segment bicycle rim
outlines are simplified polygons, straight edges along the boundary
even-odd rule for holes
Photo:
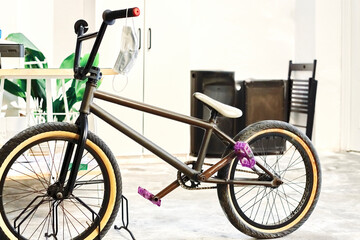
[[[231,200],[237,211],[244,223],[253,229],[266,233],[276,233],[290,229],[302,220],[309,210],[313,203],[316,194],[317,184],[317,176],[314,157],[309,148],[302,139],[290,132],[282,129],[268,129],[259,132],[247,140],[253,150],[256,160],[281,179],[284,183],[275,188],[259,186],[230,187],[231,195]],[[231,176],[236,180],[238,172],[235,170],[240,166],[232,166]]]
[[[81,162],[73,194],[67,198],[58,201],[49,195],[49,186],[56,182],[58,177],[66,147],[69,142],[76,142],[78,135],[72,132],[60,131],[42,133],[28,139],[15,148],[4,161],[0,170],[1,184],[0,188],[1,196],[0,206],[1,210],[1,228],[9,238],[32,239],[44,239],[55,236],[59,239],[94,239],[99,233],[98,229],[103,229],[109,219],[115,204],[116,186],[114,171],[106,155],[99,146],[88,140]]]

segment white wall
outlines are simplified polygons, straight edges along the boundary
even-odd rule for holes
[[[50,63],[52,63],[53,57],[53,38],[54,24],[53,1],[43,0],[34,0],[30,1],[20,0],[1,0],[0,28],[2,31],[2,40],[11,33],[21,32],[41,50],[47,58]]]
[[[340,122],[341,109],[341,105],[342,59],[341,37],[342,31],[341,24],[342,20],[341,11],[341,0],[328,1],[324,0],[317,0],[315,7],[315,45],[316,57],[318,60],[317,72],[318,86],[315,121],[316,126],[315,131],[315,142],[318,149],[340,150],[341,120]]]
[[[318,60],[316,74],[316,78],[318,81],[318,85],[313,135],[313,141],[318,150],[326,150],[339,151],[341,146],[341,136],[345,124],[342,120],[341,116],[341,92],[343,80],[342,58],[342,0],[329,1],[323,0],[296,0],[295,9],[295,47],[294,62],[312,62],[314,58]],[[343,120],[350,118],[345,116]]]
[[[76,35],[74,29],[74,24],[77,20],[81,19],[85,19],[89,24],[89,28],[88,33],[96,31],[94,26],[95,10],[94,11],[95,0],[62,0],[60,1],[54,1],[54,22],[53,29],[54,39],[53,44],[54,52],[54,56],[53,67],[59,67],[62,61],[68,56],[75,51]],[[83,53],[87,53],[89,50],[88,44],[84,44],[82,51]]]
[[[310,0],[296,0],[295,3],[295,12],[294,16],[295,24],[294,49],[294,62],[311,62],[315,57],[315,6],[316,1]]]
[[[62,61],[75,50],[76,37],[73,26],[76,20],[83,18],[89,23],[90,31],[95,31],[94,22],[94,12],[95,0],[64,0],[60,1],[38,0],[33,0],[29,1],[23,0],[1,0],[2,9],[0,16],[0,28],[2,31],[2,40],[9,34],[16,32],[22,32],[28,38],[43,52],[47,59],[50,67],[54,68],[59,67]],[[84,52],[88,49],[85,47]]]
[[[192,70],[222,70],[235,71],[235,76],[236,80],[243,80],[248,78],[267,79],[284,79],[287,75],[288,63],[289,59],[293,57],[294,51],[294,7],[295,1],[283,0],[276,0],[272,1],[264,0],[251,1],[241,0],[227,0],[223,1],[209,0],[193,0],[191,8],[192,12],[191,43],[191,52],[190,65]]]
[[[276,78],[285,79],[287,74],[288,60],[301,61],[310,61],[314,58],[318,59],[317,77],[319,81],[315,119],[314,140],[318,149],[339,150],[341,141],[340,137],[343,120],[347,117],[340,118],[341,102],[341,91],[343,75],[341,38],[342,30],[342,0],[327,1],[323,0],[256,0],[252,1],[238,0],[191,0],[191,7],[192,15],[190,33],[190,44],[191,52],[189,62],[192,69],[230,70],[236,72],[236,80],[246,79],[250,77],[267,79]],[[22,0],[2,0],[2,10],[0,16],[0,28],[3,32],[3,38],[12,32],[22,32],[40,48],[48,59],[51,67],[58,67],[61,61],[69,54],[74,51],[75,39],[73,24],[78,18],[85,18],[89,23],[91,32],[97,30],[93,26],[98,25],[104,5],[100,0],[59,1],[37,0],[28,1]],[[102,58],[107,59],[107,53],[103,52]],[[113,52],[108,55],[113,56]]]

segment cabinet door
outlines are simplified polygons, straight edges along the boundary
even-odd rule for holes
[[[360,61],[360,42],[359,44],[360,36],[360,18],[356,12],[360,10],[360,2],[352,0],[351,5],[352,15],[351,35],[351,70],[350,74],[351,78],[350,83],[351,88],[350,93],[350,129],[350,133],[349,145],[347,150],[360,151],[360,113],[359,109],[360,95],[359,96],[360,89],[360,85],[359,81],[360,73],[359,67]]]
[[[144,102],[150,104],[169,110],[188,115],[190,114],[190,85],[189,52],[190,0],[163,1],[159,0],[153,0],[151,1],[145,1],[145,25],[146,39],[144,59],[145,59],[144,70]],[[171,153],[188,153],[189,147],[190,129],[188,125],[148,114],[144,114],[144,135]]]
[[[143,53],[142,49],[144,45],[144,40],[142,28],[144,23],[144,0],[106,0],[97,2],[96,10],[97,8],[96,18],[99,22],[97,24],[99,28],[102,19],[101,14],[105,9],[116,10],[133,7],[139,7],[141,14],[138,18],[118,19],[114,25],[108,26],[107,31],[104,37],[103,42],[100,48],[100,65],[103,67],[113,67],[119,52],[122,28],[125,24],[130,25],[134,24],[139,39],[141,39],[139,53],[136,62],[128,76],[118,75],[114,78],[112,76],[104,78],[100,87],[101,90],[121,96],[143,102]],[[125,155],[138,155],[142,153],[142,147],[97,117],[97,133],[109,146],[116,156]],[[137,131],[143,133],[143,113],[137,111],[102,101],[96,100],[102,107],[122,121]]]

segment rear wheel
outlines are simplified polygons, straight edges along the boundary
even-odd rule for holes
[[[78,136],[76,126],[64,123],[47,123],[30,128],[11,139],[0,151],[0,213],[1,239],[95,239],[99,234],[99,228],[102,236],[107,232],[116,216],[121,198],[121,180],[119,168],[114,157],[106,145],[95,135],[89,132],[76,181],[73,193],[67,197],[61,195],[61,187],[56,185],[66,149],[69,143],[74,143],[76,149]],[[71,163],[67,172],[70,173]]]
[[[248,142],[253,151],[256,161],[280,179],[283,183],[276,187],[250,186],[218,185],[218,194],[221,206],[231,223],[242,232],[256,238],[272,238],[281,237],[294,231],[305,222],[315,207],[320,191],[321,175],[319,161],[316,152],[309,139],[303,134],[287,123],[276,121],[261,121],[246,128],[235,137],[236,141]],[[255,171],[243,168],[236,158],[228,166],[219,171],[219,177],[226,179],[237,179],[247,177],[267,181],[272,179],[257,166]]]

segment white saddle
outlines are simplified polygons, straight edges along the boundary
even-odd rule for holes
[[[197,92],[196,92],[192,95],[196,98],[201,101],[206,105],[211,108],[215,110],[222,115],[229,118],[237,118],[242,116],[242,111],[239,109],[222,103],[207,96],[207,95]]]

